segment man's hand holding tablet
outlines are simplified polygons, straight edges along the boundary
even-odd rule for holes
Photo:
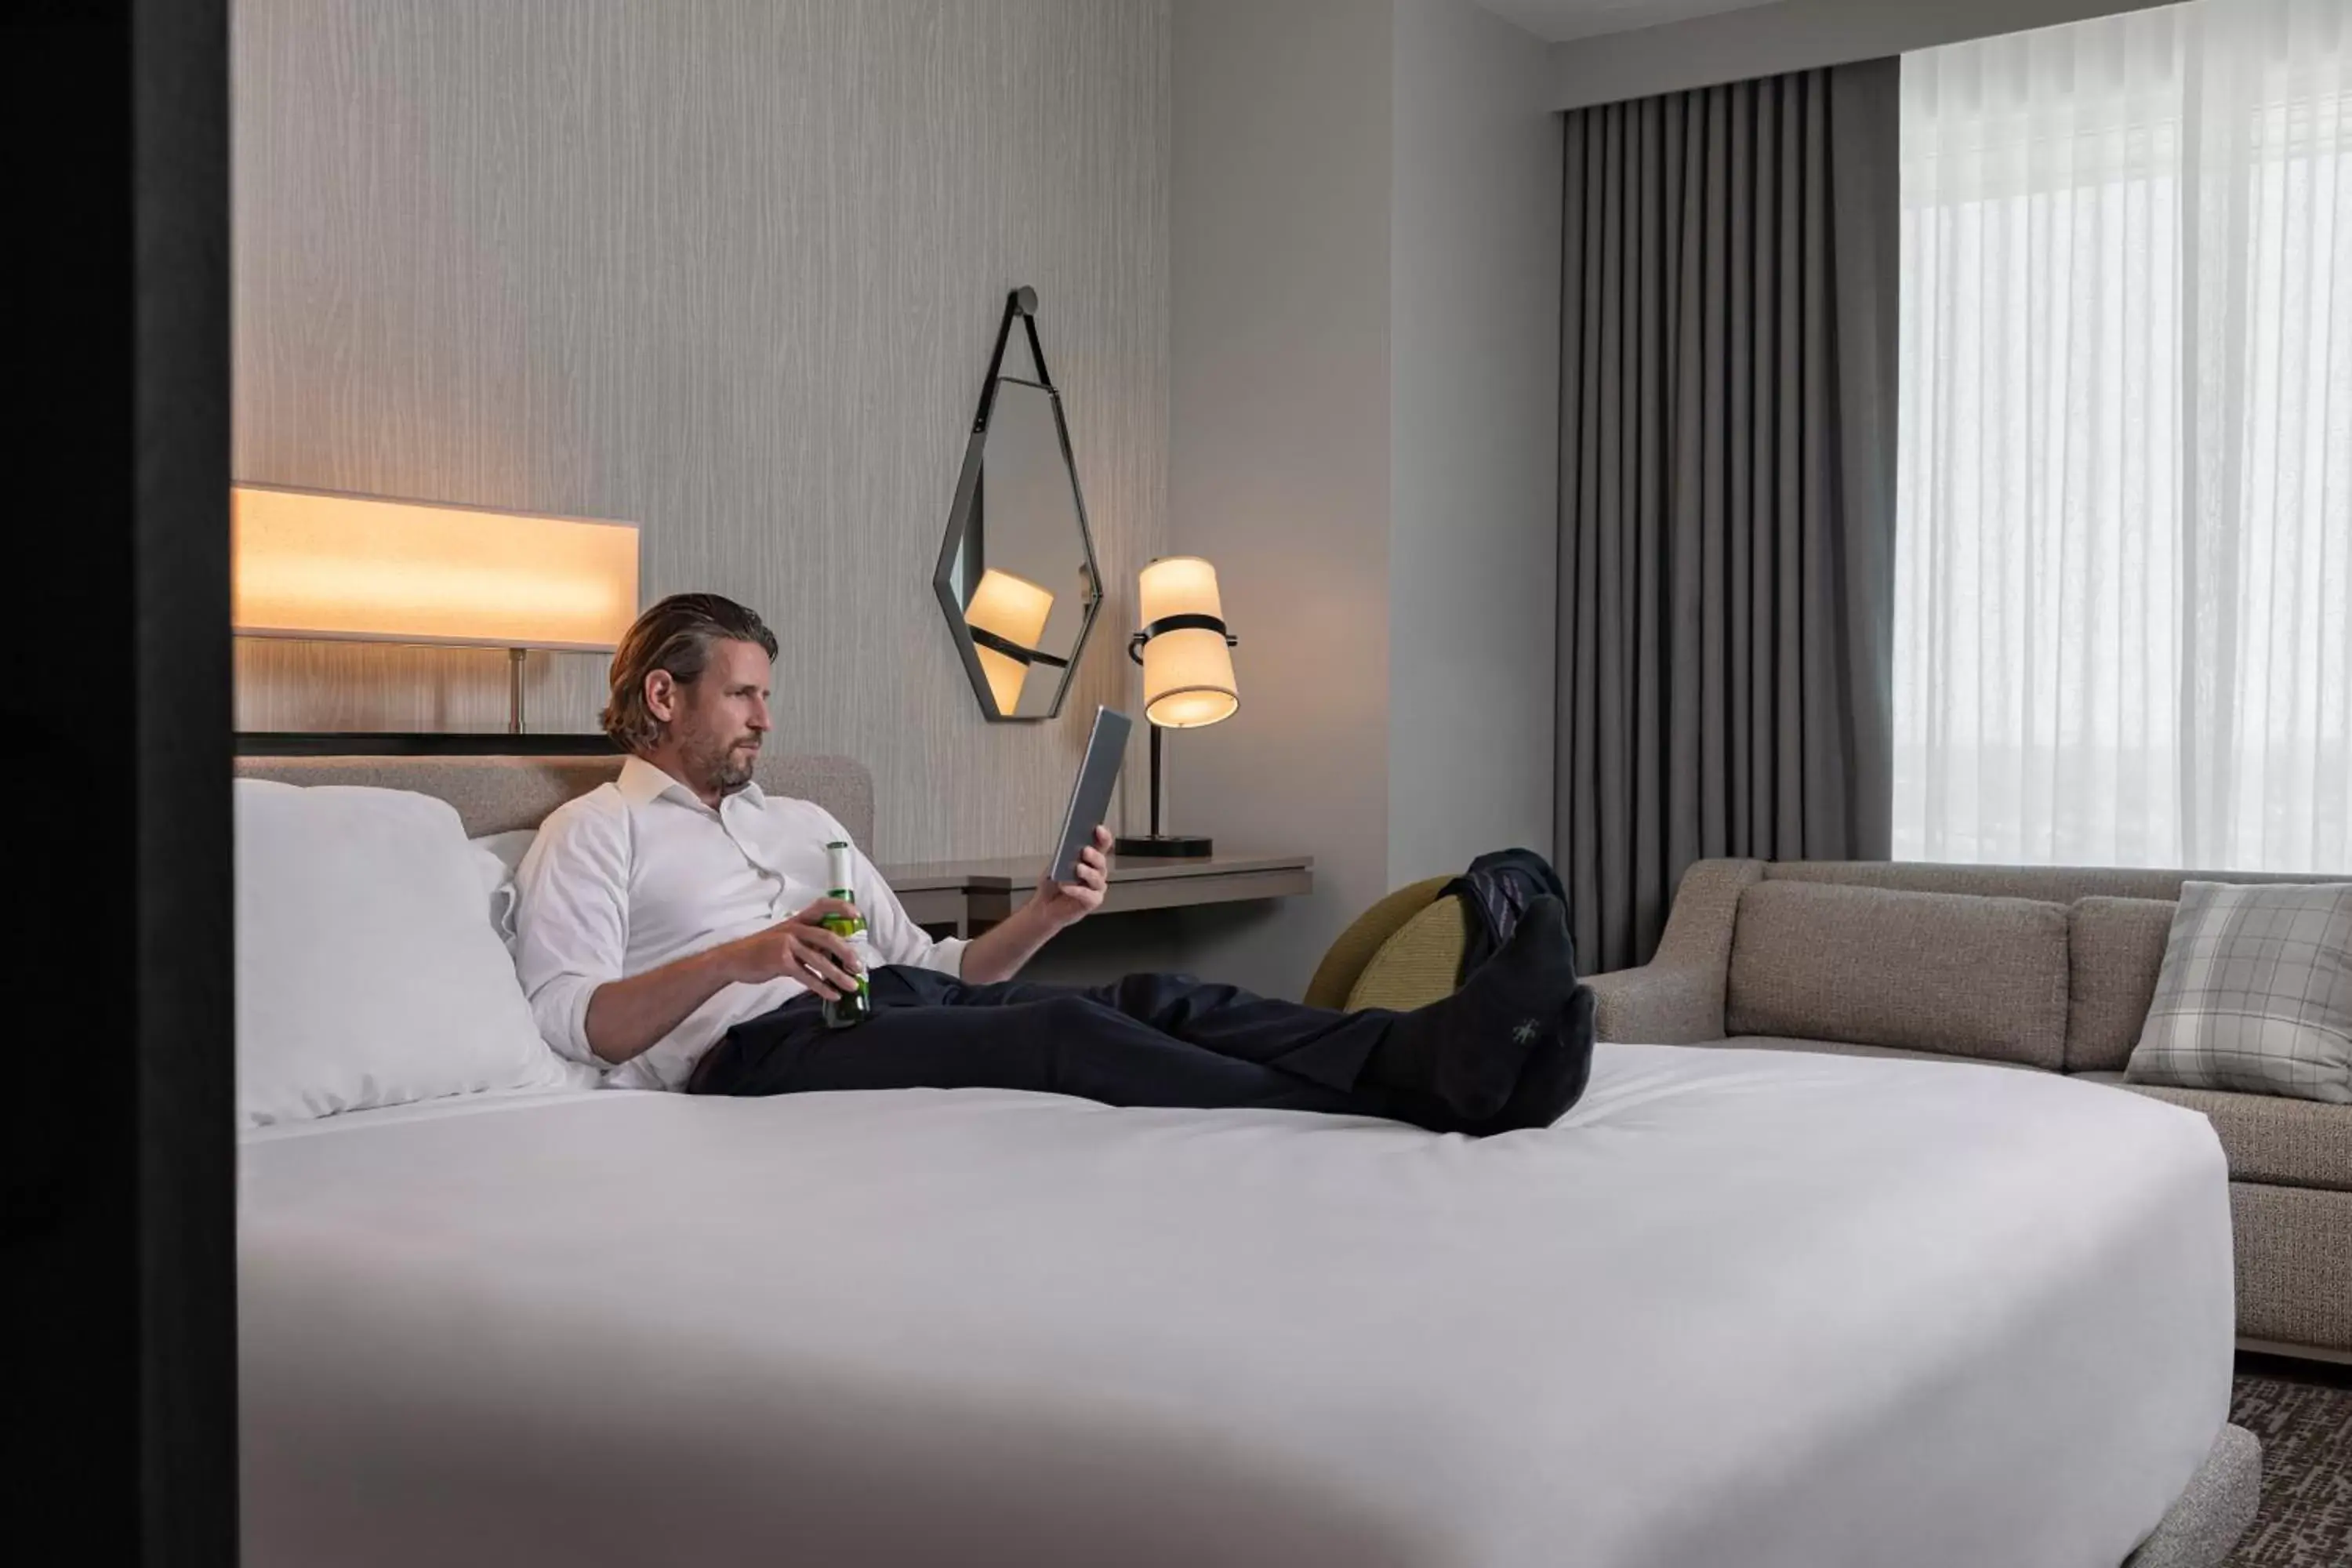
[[[1066,811],[1055,854],[1039,883],[1037,897],[1058,931],[1094,911],[1103,901],[1113,835],[1102,825],[1123,759],[1132,721],[1123,712],[1098,706]]]
[[[1106,895],[1108,858],[1115,839],[1108,827],[1097,825],[1094,828],[1091,842],[1082,847],[1075,861],[1069,881],[1056,881],[1050,868],[1041,879],[1034,900],[1041,908],[1041,916],[1059,931],[1092,913],[1101,905]]]
[[[1009,979],[1054,935],[1095,911],[1104,901],[1114,835],[1103,825],[1132,722],[1125,715],[1107,708],[1099,708],[1065,816],[1057,847],[1038,883],[1034,896],[1008,919],[972,941],[961,958],[961,978],[979,984]]]

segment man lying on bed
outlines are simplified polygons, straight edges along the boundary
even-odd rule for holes
[[[856,987],[853,949],[819,923],[828,911],[825,845],[850,836],[827,812],[807,802],[767,795],[751,780],[766,733],[775,637],[751,610],[711,594],[666,598],[639,617],[614,657],[604,727],[630,756],[618,777],[548,817],[519,871],[519,970],[542,1034],[561,1052],[604,1069],[615,1086],[735,1095],[918,1087],[1034,1089],[1129,1106],[1276,1108],[1386,1117],[1433,1129],[1481,1134],[1549,1124],[1581,1094],[1591,1060],[1593,996],[1574,976],[1561,905],[1549,898],[1532,907],[1511,939],[1454,996],[1412,1013],[1324,1011],[1175,975],[1140,974],[1088,990],[1024,984],[1012,978],[1050,938],[1100,906],[1111,836],[1099,828],[1069,885],[1048,882],[1005,921],[971,942],[933,940],[911,922],[872,865],[858,856],[856,894],[879,967],[868,976],[875,1017],[855,1029],[828,1029],[819,1000]]]

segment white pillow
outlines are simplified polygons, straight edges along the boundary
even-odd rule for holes
[[[536,829],[520,829],[478,837],[470,840],[476,867],[488,900],[490,921],[511,957],[518,941],[516,915],[519,898],[514,878],[520,863],[536,837]]]
[[[236,783],[238,1096],[241,1122],[251,1126],[484,1090],[563,1089],[579,1080],[539,1037],[509,957],[484,919],[484,851],[467,844],[457,814],[446,803],[410,792],[239,780]]]

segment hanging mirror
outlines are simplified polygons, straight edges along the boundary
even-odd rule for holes
[[[1035,323],[1036,294],[1025,287],[1009,296],[981,395],[933,583],[982,711],[992,721],[1036,721],[1056,715],[1101,600],[1100,585],[1060,395],[1050,380]]]

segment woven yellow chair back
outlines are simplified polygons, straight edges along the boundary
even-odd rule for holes
[[[1349,1011],[1373,1007],[1409,1011],[1445,997],[1454,991],[1468,936],[1467,915],[1460,898],[1438,898],[1402,926],[1382,944],[1350,991],[1345,1005]]]
[[[1379,900],[1336,939],[1317,971],[1305,997],[1311,1005],[1333,1008],[1384,1007],[1410,1010],[1452,993],[1467,941],[1467,919],[1459,899],[1437,897],[1450,878],[1438,877],[1405,886]]]

